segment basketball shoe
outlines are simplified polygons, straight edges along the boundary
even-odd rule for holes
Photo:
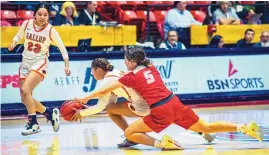
[[[183,150],[183,147],[179,145],[179,143],[174,140],[171,140],[173,139],[168,136],[167,135],[163,136],[163,137],[161,141],[161,145],[163,146],[163,150]]]
[[[263,140],[264,134],[263,132],[257,124],[253,122],[250,122],[250,123],[242,125],[239,129],[240,132],[251,137],[260,141],[261,143]]]

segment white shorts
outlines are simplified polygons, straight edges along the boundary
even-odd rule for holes
[[[150,108],[146,106],[142,106],[144,107],[142,108],[138,106],[136,105],[138,104],[132,104],[134,103],[127,102],[127,106],[132,113],[140,117],[143,117],[148,115],[150,111]],[[144,102],[141,104],[145,104]]]
[[[29,75],[30,71],[33,71],[40,75],[43,79],[44,79],[47,74],[48,64],[49,60],[47,58],[37,59],[31,59],[33,60],[29,59],[23,58],[23,60],[20,66],[19,71],[19,76],[20,80],[23,80]]]

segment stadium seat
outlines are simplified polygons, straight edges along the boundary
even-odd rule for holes
[[[154,13],[156,20],[157,21],[164,21],[167,13],[167,11],[155,10]]]
[[[255,1],[239,1],[239,4],[250,5],[255,4]]]
[[[206,13],[202,11],[198,10],[192,10],[190,11],[193,16],[195,19],[196,20],[200,22],[203,22],[206,17]]]
[[[137,17],[137,18],[141,19],[145,19],[143,20],[147,21],[147,12],[143,10],[138,10],[140,11],[136,11]],[[156,22],[156,19],[154,14],[151,10],[150,12],[150,14],[149,18],[150,22]]]
[[[7,21],[1,21],[1,27],[4,26],[13,26]]]
[[[162,4],[162,1],[146,1],[144,2],[148,5],[151,5]]]
[[[134,6],[139,5],[145,5],[143,1],[127,1],[127,4],[132,5],[136,5]]]
[[[34,11],[22,10],[18,10],[17,13],[17,18],[20,19],[30,19],[34,18]]]
[[[101,1],[97,1],[97,5],[98,7],[102,7],[105,3],[106,2]]]
[[[188,5],[190,4],[194,4],[194,1],[186,1]]]
[[[162,1],[162,4],[171,5],[175,4],[174,3],[174,1]]]
[[[161,37],[162,37],[163,41],[164,39],[164,35],[165,37],[164,32],[164,21],[158,21],[157,23],[157,27]]]
[[[210,5],[211,3],[211,1],[194,1],[195,4],[206,5]]]
[[[137,19],[137,16],[135,12],[130,10],[126,10],[128,11],[124,11],[124,21],[126,21],[130,22],[131,19]]]
[[[16,22],[16,26],[21,26],[24,21],[25,20],[19,20]]]
[[[128,3],[125,1],[111,1],[108,3],[113,4],[117,6],[123,5]]]
[[[16,19],[16,13],[14,11],[6,10],[1,10],[1,17],[2,21],[4,19]]]

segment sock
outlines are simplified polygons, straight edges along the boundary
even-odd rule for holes
[[[44,112],[42,113],[47,119],[51,121],[52,119],[52,111],[48,108],[46,107]]]
[[[237,132],[241,132],[240,129],[242,126],[243,125],[237,125]]]
[[[28,117],[28,119],[30,123],[30,125],[39,124],[37,123],[36,114],[29,114]]]
[[[157,140],[155,140],[154,143],[154,147],[162,149],[163,148],[165,148],[161,145],[161,141]]]

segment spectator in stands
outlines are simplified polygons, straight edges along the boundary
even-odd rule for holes
[[[97,6],[97,2],[95,1],[88,1],[86,4],[85,9],[82,10],[79,16],[79,21],[81,25],[93,25],[98,24],[101,20],[101,16],[96,10]]]
[[[269,24],[269,4],[268,2],[266,9],[262,14],[262,15],[260,19],[262,24]]]
[[[254,47],[269,47],[269,31],[263,31],[261,34],[260,38],[260,42],[254,45]]]
[[[173,30],[170,30],[167,35],[168,36],[165,42],[161,43],[159,47],[161,49],[165,49],[167,50],[172,49],[176,49],[185,50],[186,48],[183,43],[182,43],[178,41],[178,36],[177,31]]]
[[[61,12],[55,16],[53,20],[52,25],[54,25],[61,26],[59,25],[70,26],[79,25],[78,18],[77,19],[78,15],[78,12],[77,14],[76,8],[73,2],[64,2],[61,9]]]
[[[54,18],[60,10],[58,9],[60,9],[58,5],[51,5],[49,9],[51,10],[49,10],[50,12],[50,18]]]
[[[235,9],[233,9],[233,8],[229,6],[229,2],[227,1],[221,1],[219,5],[219,8],[218,9],[214,11],[213,16],[213,17],[217,24],[224,25],[238,25],[240,24],[240,20],[236,13]]]
[[[253,47],[253,44],[251,42],[253,39],[255,34],[254,30],[250,29],[248,29],[245,31],[245,35],[244,38],[238,41],[236,45],[237,45],[238,48],[244,48]]]
[[[224,43],[223,38],[223,37],[219,35],[216,35],[211,39],[210,44],[206,47],[209,48],[223,48]]]
[[[167,38],[168,31],[172,29],[175,30],[178,28],[186,28],[191,26],[192,25],[199,25],[203,24],[195,20],[191,13],[187,10],[186,9],[187,4],[186,1],[175,1],[174,4],[174,8],[168,11],[167,15],[166,16],[164,24],[164,28],[165,38]]]

